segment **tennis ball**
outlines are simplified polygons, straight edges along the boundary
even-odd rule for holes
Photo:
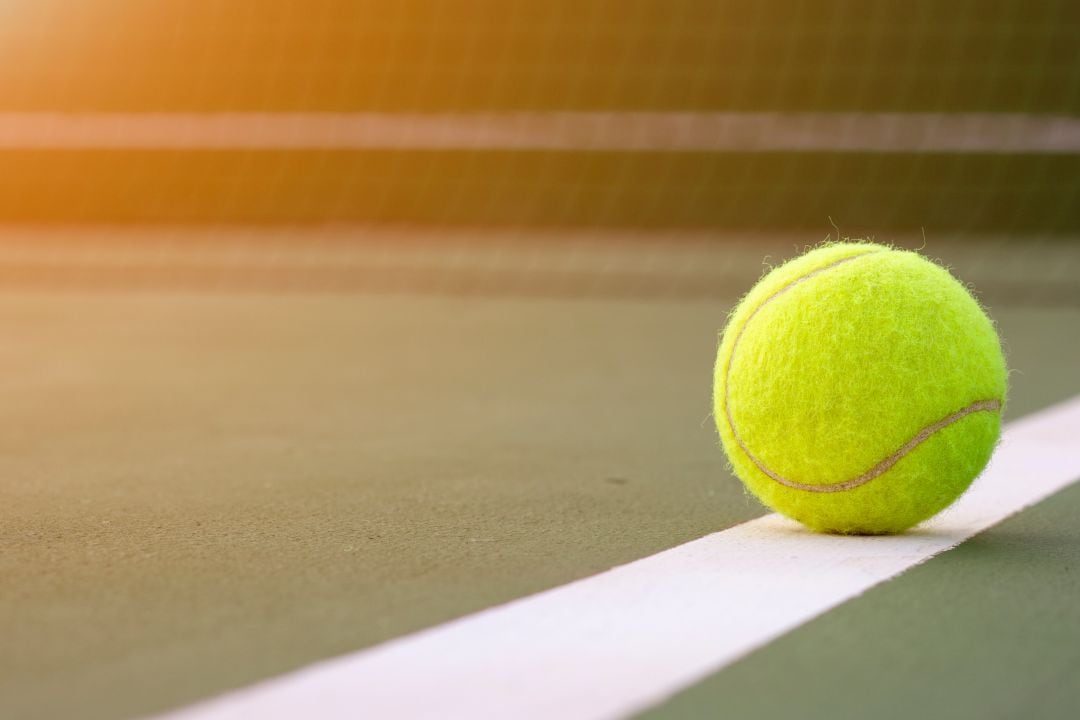
[[[734,309],[720,341],[714,377],[714,415],[724,449],[737,476],[765,505],[818,531],[845,534],[885,534],[901,532],[938,513],[961,495],[988,462],[1000,434],[1000,420],[1007,387],[1007,372],[999,338],[981,306],[948,271],[918,254],[871,243],[847,242],[823,245],[767,273]]]

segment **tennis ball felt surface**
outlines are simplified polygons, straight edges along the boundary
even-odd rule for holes
[[[732,313],[720,343],[714,378],[714,414],[722,443],[737,476],[767,506],[818,531],[847,534],[884,534],[901,532],[938,513],[959,497],[986,465],[997,442],[1007,386],[1007,371],[997,331],[979,304],[949,272],[918,254],[869,243],[837,243],[821,246],[771,271],[747,294]]]

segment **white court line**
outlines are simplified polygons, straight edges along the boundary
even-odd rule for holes
[[[170,720],[217,720],[227,718],[554,718],[571,719],[623,717],[655,704],[796,627],[978,533],[1080,479],[1080,396],[1062,404],[1010,424],[989,469],[957,504],[917,532],[894,537],[860,538],[814,535],[777,516],[766,516],[589,578],[350,655],[326,661],[169,715]]]
[[[808,113],[638,112],[616,113],[586,112],[443,114],[323,113],[154,113],[112,114],[0,113],[0,149],[230,149],[283,150],[289,149],[534,150],[730,151],[762,152],[777,151],[992,153],[1080,153],[1080,118],[1016,114],[854,113]]]

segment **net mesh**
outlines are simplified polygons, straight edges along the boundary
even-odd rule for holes
[[[102,223],[400,223],[826,230],[830,216],[852,234],[915,231],[1073,233],[1080,223],[1080,4],[1054,0],[883,1],[522,0],[307,0],[162,0],[152,3],[118,0],[74,4],[53,0],[8,0],[0,11],[0,132],[0,221]]]

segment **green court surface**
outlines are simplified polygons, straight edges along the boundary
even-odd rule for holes
[[[1080,509],[1080,486],[1073,487],[807,625],[643,715],[652,718],[690,718],[723,715],[742,718],[831,717],[1070,718],[1080,701],[1080,688],[1075,681],[1080,663],[1080,613],[1074,601],[1080,587],[1074,568],[1080,559],[1080,535],[1074,522]]]
[[[702,238],[596,235],[570,243],[518,238],[514,246],[480,233],[430,245],[423,234],[387,236],[368,230],[311,233],[254,254],[251,233],[216,231],[216,243],[202,243],[200,232],[101,230],[12,231],[4,248],[9,285],[0,295],[4,501],[0,505],[0,570],[6,579],[0,602],[0,716],[122,718],[165,710],[575,580],[738,524],[764,512],[727,473],[708,410],[715,337],[734,298],[761,273],[761,258],[789,256],[803,238],[778,235],[719,245]],[[1011,716],[1002,694],[1056,716],[1075,699],[1076,639],[1075,487],[818,619],[658,707],[656,715],[699,717],[737,708],[734,717],[899,715],[948,708],[950,717]],[[1013,372],[1009,419],[1078,394],[1080,298],[1070,280],[1080,257],[1070,243],[1015,245],[986,238],[929,245],[978,286],[1005,339]],[[1058,284],[1024,276],[1036,252],[1053,260]],[[976,259],[1009,260],[1009,284],[994,280],[1001,266]]]

